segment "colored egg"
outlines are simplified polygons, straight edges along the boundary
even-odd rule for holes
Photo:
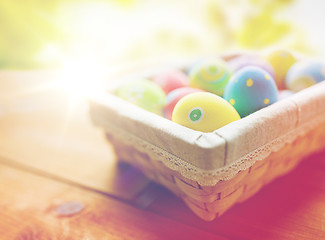
[[[202,92],[202,90],[194,88],[188,87],[183,87],[174,90],[169,93],[166,98],[166,103],[164,111],[165,115],[165,117],[171,120],[172,118],[172,113],[177,102],[182,98],[187,95],[191,93],[200,92]]]
[[[195,88],[199,88],[216,94],[222,96],[224,92],[224,89],[231,75],[230,69],[227,66],[226,62],[220,59],[214,58],[215,59],[210,59],[203,61],[201,61],[190,70],[189,74],[190,82],[190,86]]]
[[[234,58],[228,61],[228,64],[233,73],[247,66],[254,66],[259,67],[266,71],[267,72],[274,78],[274,71],[272,65],[266,60],[261,57],[254,55],[243,55]]]
[[[153,77],[152,80],[154,82],[160,86],[165,92],[166,93],[168,93],[173,90],[179,88],[184,87],[189,85],[189,80],[187,75],[183,72],[178,70],[175,70],[173,71],[162,73]]]
[[[279,89],[284,89],[285,87],[285,81],[286,75],[290,67],[296,62],[296,58],[288,51],[284,50],[277,50],[272,52],[265,58],[270,62],[270,64],[273,66],[275,77],[274,79]]]
[[[286,84],[287,88],[291,90],[296,92],[313,85],[324,80],[325,78],[325,64],[321,62],[311,61],[300,61],[292,65],[292,66],[289,70],[286,77]]]
[[[290,90],[279,90],[278,95],[278,100],[281,100],[286,98],[294,94],[296,92],[294,92]]]
[[[197,66],[198,66],[207,61],[207,59],[203,57],[203,58],[201,57],[196,59],[186,67],[185,72],[188,76],[190,72]]]
[[[227,101],[220,97],[214,94],[206,92],[198,92],[196,93],[192,93],[186,96],[179,100],[174,109],[172,116],[172,121],[189,128],[195,130],[205,132],[211,132],[229,123],[240,119],[239,115],[233,107]]]
[[[275,83],[271,75],[262,69],[257,67],[244,67],[233,75],[226,87],[224,97],[237,111],[242,118],[250,114],[275,102],[278,100],[278,91]]]
[[[149,111],[157,114],[162,115],[165,103],[166,97],[164,91],[156,84],[146,79],[135,81],[121,87],[116,93],[116,95],[136,105]]]

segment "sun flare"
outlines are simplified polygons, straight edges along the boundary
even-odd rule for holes
[[[86,98],[94,94],[99,90],[100,90],[100,86],[104,78],[105,73],[104,68],[97,64],[93,61],[87,60],[66,60],[63,62],[63,66],[58,75],[59,76],[57,80],[57,86],[68,94],[74,99]]]

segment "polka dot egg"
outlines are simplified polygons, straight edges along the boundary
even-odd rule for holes
[[[289,70],[286,77],[286,84],[287,88],[295,92],[299,91],[303,89],[311,86],[315,84],[324,80],[325,78],[325,64],[320,62],[310,61],[302,61],[295,63]]]
[[[224,99],[214,94],[205,92],[199,92],[197,93],[192,93],[182,98],[176,105],[173,112],[172,117],[172,121],[184,126],[190,128],[194,130],[205,132],[211,132],[229,123],[240,119],[240,117],[236,110]]]
[[[224,89],[231,75],[230,70],[226,64],[223,60],[216,58],[218,59],[210,59],[203,61],[201,61],[196,65],[189,71],[190,85],[191,87],[198,88],[214,93],[220,96],[222,96],[224,92]]]
[[[237,111],[242,118],[250,114],[275,102],[278,100],[278,91],[275,83],[273,78],[267,72],[260,68],[251,66],[243,68],[233,75],[226,87],[224,97]]]

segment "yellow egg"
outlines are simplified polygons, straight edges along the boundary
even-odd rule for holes
[[[189,128],[195,130],[205,132],[211,132],[229,123],[240,119],[240,116],[231,104],[222,98],[214,94],[205,92],[199,92],[190,94],[182,98],[176,105],[173,112],[172,117],[172,121]]]
[[[274,70],[275,77],[275,81],[279,89],[285,89],[285,78],[287,73],[289,69],[296,61],[295,57],[288,51],[284,50],[278,50],[271,52],[266,58],[270,63]]]

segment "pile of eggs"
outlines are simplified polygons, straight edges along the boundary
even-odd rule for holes
[[[142,79],[123,86],[116,91],[116,95],[149,111],[158,114],[186,127],[203,132],[211,132],[229,123],[240,119],[279,100],[325,79],[325,64],[321,62],[302,59],[297,59],[291,52],[284,50],[276,50],[264,57],[250,54],[239,55],[226,60],[219,58],[212,58],[200,60],[188,69],[176,70],[156,75],[148,79]]]

